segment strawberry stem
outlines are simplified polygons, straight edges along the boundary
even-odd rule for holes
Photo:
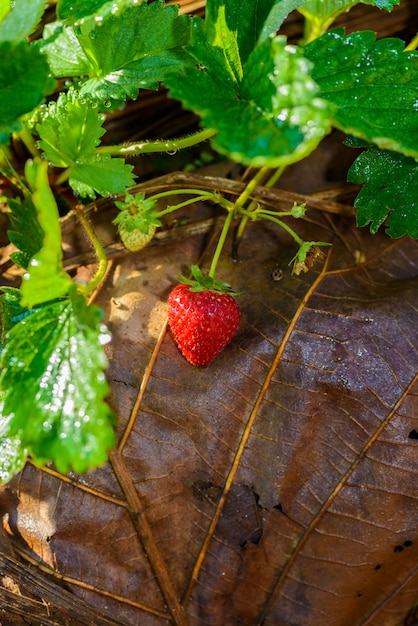
[[[261,217],[277,224],[292,236],[293,239],[301,246],[304,242],[291,227],[281,220],[266,212],[262,211],[259,215]],[[290,211],[287,215],[291,215]]]
[[[234,216],[234,210],[230,209],[226,218],[219,238],[217,244],[215,251],[208,274],[209,278],[215,278],[215,272],[228,232]]]
[[[82,206],[78,204],[75,208],[76,215],[94,249],[98,262],[98,269],[90,281],[82,289],[83,293],[87,296],[91,294],[100,284],[104,277],[108,266],[108,260],[101,243],[85,214]]]
[[[275,184],[282,174],[286,166],[282,166],[274,170],[267,167],[261,168],[256,176],[250,181],[249,186],[255,179],[256,183],[254,186],[262,183],[262,182],[266,177],[268,179],[263,183],[265,187],[270,188]],[[242,237],[250,215],[244,215],[239,224],[236,235],[236,240],[238,244]],[[257,200],[253,200],[248,207],[246,211],[250,212],[255,211],[258,206]]]
[[[134,155],[149,153],[167,152],[174,153],[179,150],[193,146],[209,139],[216,135],[217,131],[213,129],[205,129],[187,137],[168,140],[147,141],[138,143],[103,146],[96,148],[96,152],[101,154],[122,155]]]

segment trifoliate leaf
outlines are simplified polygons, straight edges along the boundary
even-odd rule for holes
[[[317,96],[319,89],[310,76],[311,64],[304,57],[301,49],[294,46],[287,46],[284,37],[269,38],[254,49],[243,68],[243,77],[240,85],[228,80],[226,72],[219,74],[219,56],[213,57],[213,65],[208,46],[201,46],[200,32],[192,54],[199,60],[200,51],[205,60],[205,69],[187,67],[181,74],[172,76],[165,82],[171,89],[171,95],[181,100],[183,104],[201,116],[205,126],[220,131],[213,141],[218,150],[241,162],[255,166],[269,165],[273,167],[294,162],[310,153],[330,129],[331,106]]]
[[[120,158],[112,158],[108,155],[97,155],[71,168],[69,182],[74,191],[83,197],[95,197],[95,192],[103,196],[123,193],[127,187],[132,186],[134,179],[134,175],[132,174],[133,166],[125,163],[124,159]]]
[[[25,170],[26,176],[33,190],[32,199],[37,211],[37,216],[40,226],[44,233],[42,247],[32,258],[23,279],[21,290],[22,294],[22,306],[29,308],[41,303],[66,295],[73,284],[68,274],[64,271],[62,263],[61,233],[60,229],[58,209],[48,181],[47,172],[47,162],[37,160],[33,162],[28,161]]]
[[[102,126],[104,118],[98,112],[97,107],[93,107],[91,103],[80,97],[78,92],[72,89],[67,93],[61,93],[56,101],[49,104],[46,115],[43,120],[37,127],[38,132],[41,139],[39,143],[46,159],[56,166],[61,167],[68,167],[79,163],[82,159],[90,156],[94,149],[100,142],[100,138],[105,132]]]
[[[386,231],[391,237],[396,238],[408,234],[412,237],[418,238],[418,163],[415,159],[393,152],[380,149],[376,147],[370,147],[367,151],[363,152],[352,165],[348,174],[348,181],[358,184],[365,184],[356,199],[354,206],[357,210],[357,224],[362,227],[370,224],[370,231],[374,234],[385,221]]]
[[[157,89],[167,72],[180,68],[189,58],[183,47],[189,43],[190,33],[190,18],[185,15],[179,16],[177,6],[165,6],[161,0],[149,4],[143,3],[123,8],[114,14],[106,14],[99,21],[98,16],[85,18],[78,26],[64,28],[63,32],[44,46],[52,72],[56,76],[77,76],[85,74],[89,77],[81,87],[81,94],[104,101],[110,99],[123,100],[127,97],[136,98],[139,88]]]
[[[311,75],[320,87],[320,96],[337,105],[334,122],[345,132],[364,139],[383,148],[401,152],[408,156],[418,157],[418,151],[416,139],[418,132],[418,116],[416,110],[418,86],[418,51],[404,52],[404,41],[394,38],[375,40],[375,33],[371,31],[363,31],[345,36],[343,29],[335,29],[318,38],[305,48],[305,54],[315,64]]]
[[[53,88],[53,83],[49,77],[49,69],[45,59],[36,48],[29,46],[25,41],[15,46],[9,42],[2,42],[0,48],[0,133],[14,130],[16,124],[22,115],[31,111],[43,101],[45,95]]]
[[[26,269],[28,268],[30,261],[41,248],[43,241],[44,233],[40,225],[35,207],[30,196],[27,196],[23,203],[18,199],[9,199],[8,204],[11,211],[9,217],[11,228],[7,233],[10,241],[18,248],[18,251],[12,253],[10,256],[14,263]]]
[[[80,473],[105,462],[108,449],[114,445],[113,417],[104,400],[107,393],[107,386],[103,371],[108,364],[102,347],[109,339],[108,332],[101,322],[101,312],[96,306],[88,307],[83,297],[73,290],[71,296],[33,308],[30,314],[12,326],[3,338],[3,348],[0,359],[0,412],[2,417],[2,437],[17,437],[20,448],[27,449],[34,462],[40,465],[53,461],[59,472],[66,472],[71,468]],[[6,474],[7,468],[1,467],[1,473]]]
[[[9,2],[10,10],[2,21],[0,21],[0,42],[7,41],[11,41],[17,43],[22,41],[31,34],[40,21],[47,4],[45,0],[14,0],[13,2]]]

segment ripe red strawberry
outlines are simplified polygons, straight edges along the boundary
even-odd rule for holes
[[[185,357],[192,365],[203,366],[212,361],[234,336],[240,321],[240,309],[235,299],[231,294],[214,289],[209,289],[194,281],[187,281],[192,284],[181,283],[174,288],[168,297],[168,322],[177,344]],[[192,268],[193,274],[200,273],[199,268]],[[209,279],[218,286],[222,284]]]

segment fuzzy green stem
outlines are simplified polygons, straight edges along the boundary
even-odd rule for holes
[[[187,137],[165,140],[149,141],[130,144],[124,144],[108,146],[101,146],[96,148],[96,152],[101,154],[120,155],[135,155],[148,153],[169,152],[175,152],[198,144],[211,138],[217,134],[217,131],[213,129],[205,129]]]
[[[147,200],[158,200],[162,198],[169,197],[175,195],[188,195],[205,196],[209,194],[214,195],[212,192],[210,192],[199,189],[184,188],[186,189],[174,189],[163,192],[158,193],[148,197]]]
[[[245,203],[263,179],[270,168],[262,167],[257,173],[248,183],[238,198],[235,203],[235,207],[239,212],[239,209],[243,207]]]
[[[418,46],[418,33],[417,33],[414,38],[410,41],[410,43],[406,46],[404,51],[410,51],[415,50]]]
[[[292,217],[292,211],[282,211],[268,210],[261,208],[257,208],[257,210],[241,209],[240,213],[246,217],[250,219],[255,219],[262,218],[266,216],[285,217]]]
[[[277,224],[293,237],[293,239],[301,246],[304,242],[294,230],[284,222],[282,220],[278,219],[277,218],[270,215],[265,214],[263,217],[268,220],[273,222]]]
[[[270,177],[271,168],[265,167],[260,169],[257,175],[251,180],[246,189],[251,185],[251,192],[254,191],[255,187],[263,181],[269,176],[268,180],[264,184],[265,187],[272,187],[277,181],[285,169],[285,165],[276,169]],[[236,240],[238,243],[241,239],[249,219],[250,219],[250,215],[244,215],[239,224],[236,235]],[[253,200],[246,211],[251,212],[257,209],[258,204],[257,200]],[[242,204],[239,208],[242,208]]]
[[[217,265],[230,227],[234,216],[234,211],[230,210],[225,220],[217,245],[215,252],[213,256],[210,268],[208,273],[208,277],[215,278],[215,274]]]
[[[202,201],[209,200],[213,199],[213,194],[209,193],[208,194],[197,197],[192,198],[178,204],[174,205],[167,206],[167,208],[154,215],[154,217],[159,218],[165,215],[175,211],[179,209],[194,203],[197,201]]]
[[[18,134],[18,135],[32,156],[33,157],[41,156],[40,152],[36,146],[34,139],[27,127],[23,126],[21,131]]]
[[[61,185],[67,181],[69,177],[71,172],[71,168],[67,168],[58,176],[57,177],[55,183],[57,186]]]
[[[158,218],[166,214],[168,214],[178,209],[198,201],[203,201],[210,200],[215,203],[219,204],[228,210],[235,208],[233,204],[218,193],[217,192],[203,191],[204,190],[185,188],[187,189],[176,189],[158,193],[148,197],[147,199],[155,201],[164,198],[177,195],[187,195],[192,194],[196,197],[187,200],[176,205],[169,206],[165,209],[155,214],[155,217]]]
[[[101,283],[105,275],[108,265],[108,261],[102,245],[84,212],[82,207],[76,207],[76,214],[88,238],[94,249],[98,262],[98,268],[92,279],[90,280],[88,284],[84,286],[82,290],[86,296],[90,295]]]

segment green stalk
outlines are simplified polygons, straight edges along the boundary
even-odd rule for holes
[[[164,198],[177,195],[185,195],[194,194],[194,197],[176,205],[169,206],[165,209],[155,214],[155,217],[158,218],[197,201],[203,201],[210,200],[215,203],[219,204],[228,210],[233,209],[234,205],[229,201],[216,192],[204,191],[203,190],[186,188],[187,189],[176,189],[158,193],[148,197],[147,200],[153,200],[155,201]]]
[[[251,186],[251,192],[253,192],[256,186],[261,183],[271,173],[271,168],[265,167],[260,169],[258,173],[248,184],[245,191]],[[236,241],[235,248],[236,250],[242,237],[250,216],[251,215],[244,215],[239,224],[236,235]],[[271,187],[275,184],[282,174],[286,166],[282,166],[277,168],[264,184],[265,187]],[[257,209],[258,203],[255,199],[250,204],[247,210],[249,212],[255,211]],[[238,203],[240,198],[238,198],[237,203]],[[242,208],[242,203],[239,208]]]
[[[213,258],[211,264],[208,274],[208,277],[215,278],[215,274],[217,265],[229,230],[231,224],[234,216],[234,210],[229,210],[222,229]]]
[[[167,140],[148,141],[126,145],[128,144],[124,144],[108,146],[101,146],[96,148],[96,152],[101,154],[120,155],[127,155],[164,152],[173,152],[196,145],[211,138],[217,134],[217,131],[213,129],[205,129],[187,137]]]
[[[159,212],[154,215],[157,219],[165,215],[175,211],[179,209],[194,203],[197,201],[202,201],[209,200],[213,199],[213,194],[209,193],[208,194],[202,195],[197,198],[195,197],[187,200],[176,205],[169,205],[166,209]]]
[[[292,236],[293,239],[301,246],[304,242],[291,227],[281,220],[267,214],[262,215],[264,218],[277,224]]]
[[[94,230],[84,212],[82,207],[78,206],[75,210],[78,218],[88,238],[94,249],[98,262],[98,268],[92,279],[91,279],[87,285],[83,286],[82,291],[87,296],[91,294],[100,284],[105,276],[108,264],[108,260],[105,253],[102,245]]]
[[[410,51],[415,50],[418,46],[418,32],[415,36],[407,46],[406,46],[404,51]]]
[[[32,156],[33,157],[41,156],[40,152],[36,146],[36,144],[32,135],[29,131],[27,127],[23,126],[21,130],[18,135]]]

